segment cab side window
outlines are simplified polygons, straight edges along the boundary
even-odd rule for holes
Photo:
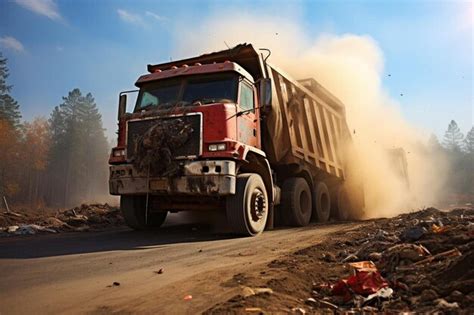
[[[241,84],[239,99],[239,103],[241,110],[250,110],[254,108],[254,104],[253,89],[247,84],[243,82]]]

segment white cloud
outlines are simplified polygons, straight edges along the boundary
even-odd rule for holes
[[[13,50],[17,52],[23,52],[26,50],[25,49],[22,43],[13,37],[9,36],[3,36],[5,37],[0,37],[0,46],[4,47],[4,48]]]
[[[143,26],[145,25],[143,20],[141,16],[138,14],[131,13],[127,11],[122,9],[118,9],[117,12],[117,13],[122,20],[126,22],[134,24]]]
[[[59,21],[63,21],[63,18],[59,12],[57,5],[53,0],[14,0],[17,4],[31,11],[40,15],[43,15],[47,17],[52,20]]]
[[[161,16],[155,13],[150,11],[146,11],[145,13],[146,15],[151,17],[158,21],[163,22],[163,21],[167,21],[169,19],[163,16]]]

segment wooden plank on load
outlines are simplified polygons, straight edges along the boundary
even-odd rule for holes
[[[301,132],[300,115],[301,108],[298,108],[300,105],[298,101],[298,92],[295,87],[290,81],[286,82],[289,92],[289,102],[292,101],[288,105],[288,110],[291,114],[291,118],[293,119],[293,124],[294,132],[296,139],[297,146],[304,149],[306,143],[304,142],[303,133]]]
[[[334,117],[336,116],[331,116],[333,129],[334,130],[335,140],[335,144],[337,149],[336,152],[336,160],[338,163],[338,165],[342,165],[341,150],[342,150],[341,145],[342,145],[340,135],[340,125],[338,124],[338,120]]]
[[[308,131],[309,142],[311,145],[311,156],[314,160],[315,163],[318,168],[320,167],[319,158],[322,154],[318,141],[315,128],[317,128],[315,118],[315,113],[314,115],[315,108],[314,104],[311,100],[304,96],[304,104],[306,116],[308,122],[307,126],[309,130]]]
[[[320,116],[320,112],[319,109],[321,108],[318,103],[313,101],[315,106],[315,113],[316,115],[317,125],[320,137],[322,143],[323,155],[323,159],[327,161],[329,156],[328,153],[326,141],[324,135],[323,129],[322,120]],[[327,163],[325,163],[327,173],[329,170]]]
[[[290,139],[290,142],[292,146],[296,146],[295,139],[294,129],[293,126],[294,122],[290,121],[291,117],[288,112],[288,105],[289,97],[285,80],[280,74],[278,74],[279,84],[282,96],[283,103],[280,109],[282,109],[286,123],[288,127]]]
[[[335,165],[336,163],[336,154],[335,149],[334,136],[332,130],[329,116],[332,114],[325,110],[325,108],[323,108],[323,117],[325,125],[325,133],[328,139],[329,147],[331,153],[330,155],[332,156],[331,160]],[[337,176],[337,171],[336,174]]]

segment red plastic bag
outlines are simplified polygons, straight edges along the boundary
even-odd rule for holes
[[[365,296],[372,294],[378,291],[382,288],[389,286],[389,283],[382,277],[378,271],[359,271],[354,275],[340,281],[336,283],[332,290],[333,295],[343,296],[345,301],[351,300],[353,293]]]

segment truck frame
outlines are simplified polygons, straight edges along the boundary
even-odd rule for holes
[[[363,189],[355,180],[347,180],[351,175],[347,167],[347,148],[353,142],[346,121],[344,105],[314,79],[295,80],[268,62],[266,57],[249,44],[241,44],[231,49],[181,60],[148,66],[148,74],[142,75],[136,82],[139,92],[133,113],[126,113],[127,93],[120,93],[118,121],[118,141],[110,156],[110,194],[121,196],[121,207],[126,223],[134,229],[146,229],[161,226],[169,211],[225,209],[230,227],[237,234],[255,236],[277,224],[305,227],[312,219],[325,223],[332,216],[345,220],[357,214],[363,207]]]

